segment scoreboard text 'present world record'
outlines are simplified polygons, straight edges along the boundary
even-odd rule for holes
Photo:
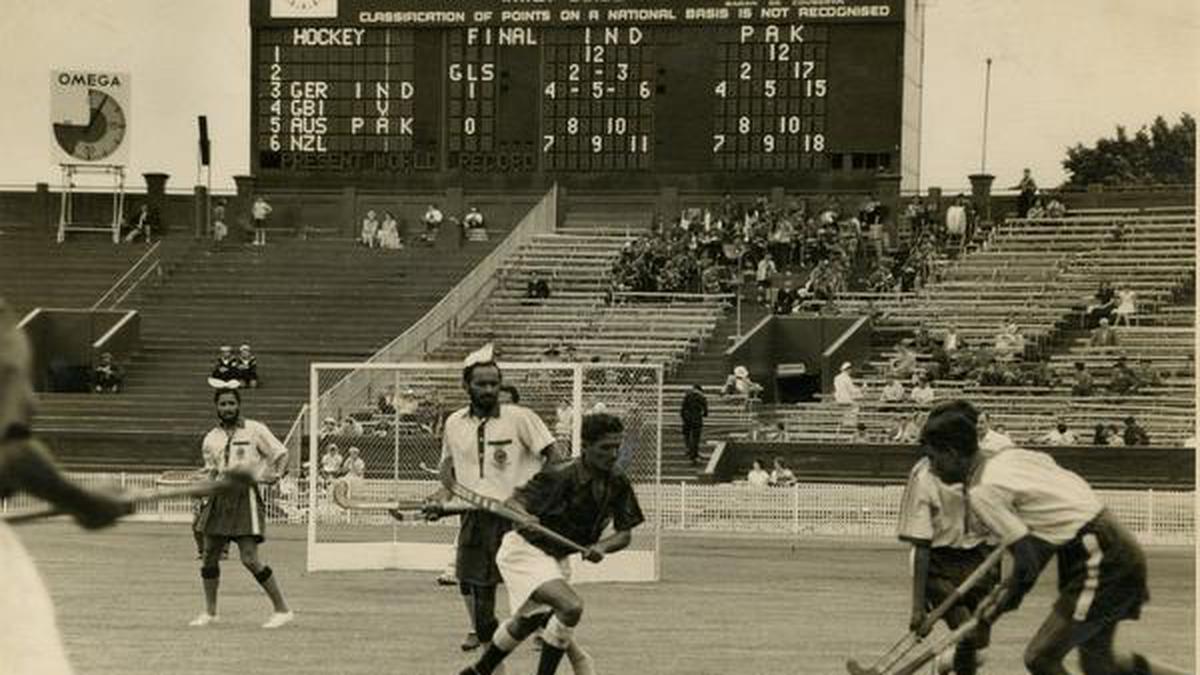
[[[323,0],[330,12],[323,18],[286,16],[275,7],[290,0],[257,0],[252,3],[252,161],[255,174],[267,182],[380,184],[402,179],[408,184],[485,181],[532,186],[554,181],[654,186],[668,182],[699,187],[726,186],[745,180],[800,187],[853,183],[885,170],[916,179],[922,21],[913,2],[902,0],[848,0],[768,2],[585,2],[561,0],[548,2]]]

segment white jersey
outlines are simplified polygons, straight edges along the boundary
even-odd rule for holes
[[[915,464],[910,473],[901,504],[897,527],[897,535],[899,539],[913,543],[924,543],[933,547],[972,548],[984,542],[984,534],[971,527],[967,520],[965,495],[961,484],[948,485],[936,477],[930,468],[928,458],[923,458]]]
[[[554,444],[555,439],[539,416],[521,405],[502,404],[496,417],[475,417],[467,406],[450,414],[444,425],[442,458],[452,458],[456,480],[466,487],[489,497],[502,500],[508,499],[516,488],[522,485],[540,471],[544,463],[543,449]]]
[[[1103,508],[1090,486],[1078,475],[1059,466],[1049,454],[1017,448],[1009,448],[987,459],[977,470],[968,493],[971,510],[1006,546],[1030,533],[1054,545],[1060,545],[1072,539],[1082,526],[1097,516]]]
[[[258,479],[272,478],[273,468],[280,457],[289,454],[287,449],[264,424],[250,419],[241,419],[231,433],[219,425],[208,432],[202,442],[202,451],[206,468],[219,474],[232,470],[248,473]]]

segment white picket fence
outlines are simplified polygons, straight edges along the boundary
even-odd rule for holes
[[[664,531],[677,532],[791,537],[820,536],[884,540],[893,538],[903,487],[808,483],[788,487],[756,488],[743,483],[711,485],[680,484],[638,485],[637,493],[648,520],[661,511]],[[1158,545],[1192,545],[1195,541],[1195,497],[1192,491],[1146,490],[1098,490],[1103,503],[1143,542]],[[264,502],[270,505],[268,515],[274,522],[307,522],[307,494],[303,483],[291,490],[292,484],[263,489]],[[79,473],[70,476],[86,486],[117,486],[132,490],[153,490],[157,475],[135,473]],[[191,519],[192,500],[184,498],[140,506],[132,519],[144,521],[179,522]],[[341,512],[323,493],[318,501],[320,519],[343,524],[391,526],[387,515]],[[354,490],[357,499],[376,501],[397,497],[397,483],[389,480],[367,480]],[[0,501],[0,512],[11,513],[39,508],[43,504],[25,494]],[[437,485],[431,481],[403,481],[406,499],[433,492]]]

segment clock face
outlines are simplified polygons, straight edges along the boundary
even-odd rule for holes
[[[126,131],[126,120],[124,111],[114,98],[101,91],[89,89],[88,97],[89,109],[89,122],[85,125],[79,125],[55,123],[53,126],[55,138],[60,147],[71,156],[82,160],[91,161],[101,160],[111,155],[119,148],[125,137]]]

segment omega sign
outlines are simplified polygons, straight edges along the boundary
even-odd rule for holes
[[[128,161],[130,109],[130,79],[128,74],[102,71],[53,71],[51,78],[51,107],[52,155],[54,163],[75,164],[124,164]]]

